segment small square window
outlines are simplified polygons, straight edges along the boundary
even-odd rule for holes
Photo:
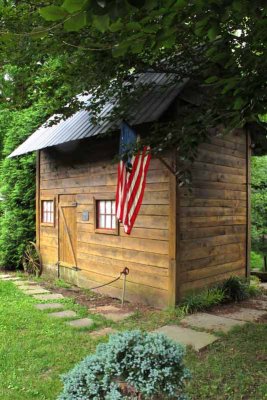
[[[50,200],[50,199],[48,200],[41,200],[41,223],[47,225],[52,225],[53,227],[55,219],[54,218],[54,200]]]
[[[103,233],[118,234],[118,225],[116,216],[115,205],[115,200],[96,200],[95,202],[96,218],[95,222],[96,232]]]

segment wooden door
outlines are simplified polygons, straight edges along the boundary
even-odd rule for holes
[[[77,249],[77,210],[76,195],[60,195],[59,198],[59,259],[60,265],[68,267],[77,267],[77,255],[76,257]]]

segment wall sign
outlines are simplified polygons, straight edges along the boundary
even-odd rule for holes
[[[82,214],[82,221],[89,221],[89,211],[83,211]]]

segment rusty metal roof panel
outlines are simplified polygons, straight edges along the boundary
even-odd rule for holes
[[[92,137],[108,131],[112,129],[118,129],[120,121],[112,122],[107,118],[114,108],[114,103],[108,102],[103,108],[100,114],[102,121],[96,125],[92,123],[89,111],[83,110],[76,112],[73,116],[61,121],[55,125],[50,126],[46,123],[36,131],[23,143],[8,156],[13,157],[34,151],[76,140]],[[185,85],[187,81],[186,80],[175,83],[172,76],[162,73],[150,73],[148,72],[140,75],[137,81],[143,85],[147,85],[147,89],[138,102],[129,107],[125,119],[132,125],[137,125],[158,120],[167,109]],[[90,103],[90,95],[86,100]]]

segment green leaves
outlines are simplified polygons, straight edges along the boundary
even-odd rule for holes
[[[235,110],[239,110],[243,108],[246,103],[246,101],[241,97],[237,97],[235,101],[234,102],[233,109]]]
[[[212,41],[216,39],[218,34],[218,27],[215,25],[214,25],[209,29],[207,34],[210,41]]]
[[[117,32],[123,28],[123,24],[121,20],[122,19],[116,19],[118,20],[113,23],[111,25],[110,23],[109,30],[112,32]]]
[[[69,32],[76,32],[80,30],[85,27],[87,23],[87,19],[86,14],[85,12],[81,12],[81,13],[74,15],[67,19],[64,24],[64,29]]]
[[[87,22],[86,12],[82,10],[88,0],[65,0],[62,7],[56,6],[48,6],[40,9],[40,14],[45,20],[50,21],[59,21],[65,19],[64,25],[64,29],[68,32],[76,32],[80,30],[86,26]]]
[[[130,46],[129,42],[127,41],[123,41],[125,42],[121,42],[119,45],[115,46],[112,50],[112,56],[116,58],[124,56],[127,52]]]
[[[109,15],[105,14],[106,15],[94,15],[93,22],[93,26],[102,33],[106,32],[108,30],[110,21]]]
[[[87,2],[87,0],[65,0],[62,6],[68,13],[75,13],[82,10],[86,4]]]
[[[50,6],[44,7],[40,9],[40,15],[47,21],[58,21],[63,19],[68,15],[66,11],[62,8],[58,6],[52,6],[54,5]]]
[[[205,83],[209,84],[216,83],[214,82],[218,81],[219,78],[216,76],[212,76],[208,78],[205,80]]]

